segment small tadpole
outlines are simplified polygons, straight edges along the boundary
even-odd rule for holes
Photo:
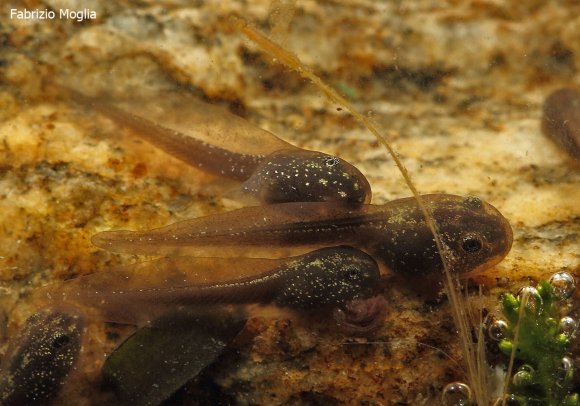
[[[580,160],[580,90],[570,87],[559,89],[550,94],[546,99],[543,106],[542,129],[543,133],[553,141],[570,156],[577,161]]]

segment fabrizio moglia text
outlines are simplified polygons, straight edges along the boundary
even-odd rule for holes
[[[45,20],[66,19],[75,20],[79,22],[86,20],[97,19],[97,12],[86,8],[82,10],[62,9],[56,11],[49,9],[35,9],[31,10],[27,9],[16,9],[12,8],[10,11],[10,19],[27,20]]]

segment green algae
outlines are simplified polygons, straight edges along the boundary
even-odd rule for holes
[[[535,288],[530,287],[524,288],[518,296],[508,293],[504,294],[501,300],[502,313],[507,321],[507,327],[503,338],[498,344],[501,351],[508,356],[514,354],[516,362],[522,364],[511,378],[510,390],[512,399],[516,399],[520,405],[541,406],[573,406],[580,405],[580,400],[577,393],[571,393],[573,382],[574,367],[568,356],[573,333],[562,331],[560,320],[562,303],[554,287],[547,280],[541,280]]]

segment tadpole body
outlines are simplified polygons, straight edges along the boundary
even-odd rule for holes
[[[72,306],[56,305],[51,308],[44,309],[33,315],[28,319],[20,332],[10,340],[9,347],[0,365],[0,404],[4,406],[44,405],[57,396],[77,362],[80,354],[86,321],[82,313]]]

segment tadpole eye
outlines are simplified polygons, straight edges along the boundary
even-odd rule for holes
[[[333,167],[339,164],[339,160],[338,158],[333,156],[329,156],[324,159],[324,161],[327,167]]]
[[[348,278],[352,280],[354,280],[358,278],[359,276],[359,272],[357,268],[353,266],[349,266],[345,269],[345,273]]]
[[[479,237],[473,236],[467,236],[463,238],[462,247],[465,252],[473,253],[479,251],[482,247],[482,242]]]
[[[484,203],[483,202],[479,197],[473,196],[467,196],[464,200],[465,204],[473,209],[480,209],[482,208]]]
[[[63,348],[62,347],[66,345],[70,342],[70,337],[65,334],[61,334],[53,338],[52,345],[55,349]]]

